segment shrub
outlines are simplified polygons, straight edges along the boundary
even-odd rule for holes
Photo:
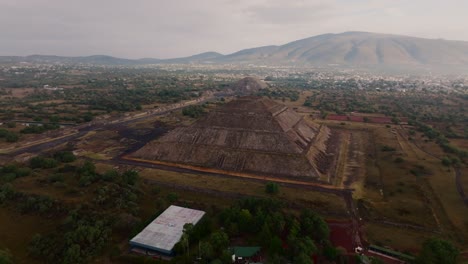
[[[448,166],[447,167],[451,165],[452,162],[450,158],[448,157],[443,157],[441,161],[441,162],[444,166]]]
[[[16,193],[13,188],[11,184],[7,183],[0,186],[0,204],[4,203],[5,201],[14,197]]]
[[[383,145],[381,149],[384,153],[385,152],[395,151],[396,149],[392,147],[385,145],[384,146]]]
[[[179,197],[178,197],[177,193],[172,192],[168,194],[166,198],[167,198],[168,201],[172,203],[173,202],[177,201]]]
[[[24,177],[30,175],[31,171],[31,169],[26,167],[22,168],[18,168],[16,171],[16,176],[19,177]]]
[[[185,116],[189,116],[193,118],[197,118],[204,114],[205,112],[203,107],[198,105],[192,105],[186,107],[182,110],[182,114]]]
[[[58,164],[58,162],[54,159],[50,158],[46,158],[39,156],[35,156],[37,157],[33,157],[30,161],[30,167],[34,169],[37,168],[42,168],[46,169],[49,168],[53,168],[57,166]]]
[[[64,151],[62,152],[58,152],[54,154],[54,158],[58,161],[65,163],[69,163],[75,161],[76,159],[76,157],[72,152],[68,151]]]
[[[12,132],[8,133],[10,134],[7,134],[6,138],[5,138],[7,142],[17,142],[19,140],[19,136],[16,134]]]
[[[106,171],[102,176],[102,179],[105,181],[112,182],[117,181],[115,180],[119,177],[119,173],[115,170],[114,169]]]

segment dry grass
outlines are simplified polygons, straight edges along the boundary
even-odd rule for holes
[[[22,98],[33,92],[36,89],[34,88],[5,88],[6,91],[9,92],[11,91],[12,94],[10,95],[6,95],[1,97],[4,98],[9,97]]]
[[[439,228],[448,237],[460,241],[468,240],[468,213],[460,212],[468,212],[455,188],[454,172],[441,165],[440,161],[420,149],[406,137],[405,131],[398,129],[396,135],[390,131],[390,135],[383,127],[374,130],[377,146],[386,145],[394,147],[397,151],[388,153],[377,150],[377,159],[380,176],[383,182],[383,190],[384,196],[380,201],[374,196],[372,200],[376,210],[383,216],[399,221],[422,225],[428,227]],[[434,142],[427,142],[424,150],[437,152],[440,148]],[[403,163],[394,163],[396,156],[404,159]],[[420,171],[421,176],[415,176],[411,171]]]
[[[412,252],[413,254],[419,251],[423,242],[432,236],[431,234],[405,229],[396,228],[396,227],[387,226],[375,223],[367,223],[365,227],[365,231],[368,241],[373,244],[382,245],[388,246],[394,249],[398,250],[402,252]]]
[[[455,188],[454,172],[441,165],[440,160],[429,155],[426,151],[437,155],[446,156],[436,143],[417,140],[418,144],[424,144],[424,151],[420,149],[412,142],[408,140],[408,129],[404,130],[400,126],[362,123],[318,120],[318,122],[343,129],[368,129],[373,134],[368,140],[374,148],[367,151],[366,166],[366,179],[362,194],[363,199],[368,203],[371,217],[385,218],[389,221],[423,226],[428,229],[441,230],[443,236],[456,242],[461,245],[468,240],[468,212]],[[378,241],[385,245],[389,245],[401,250],[410,250],[421,244],[425,238],[430,237],[431,233],[410,232],[402,229],[378,226],[374,224],[367,224],[367,232],[371,242]],[[388,146],[395,149],[395,151],[381,151],[382,146]],[[462,179],[466,187],[468,185],[468,176]],[[396,157],[402,158],[403,162],[399,163],[395,162]],[[468,175],[467,169],[462,167],[463,175]],[[419,176],[414,175],[411,171],[416,171]]]
[[[229,193],[239,195],[269,197],[265,192],[265,183],[240,179],[233,177],[223,177],[208,175],[182,173],[153,169],[143,169],[139,174],[145,179],[158,181],[197,188],[219,192],[226,192],[229,197]],[[309,190],[280,186],[280,192],[277,196],[281,199],[292,202],[297,202],[309,204],[317,206],[316,210],[323,211],[341,213],[345,213],[346,209],[343,199],[335,195],[315,192]]]
[[[454,145],[465,150],[468,150],[468,140],[466,139],[450,139],[450,142]]]

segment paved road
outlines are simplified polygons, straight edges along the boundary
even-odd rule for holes
[[[155,116],[163,115],[173,111],[181,109],[189,105],[202,103],[214,99],[213,97],[209,97],[199,101],[189,103],[184,105],[176,104],[176,107],[169,106],[165,108],[168,110],[154,112],[141,116],[133,117],[127,117],[109,121],[92,122],[75,127],[79,132],[72,134],[55,139],[25,147],[20,148],[0,155],[7,155],[11,157],[26,153],[40,153],[64,143],[77,139],[87,134],[88,132],[99,129],[109,129],[116,126],[120,126],[154,117]]]

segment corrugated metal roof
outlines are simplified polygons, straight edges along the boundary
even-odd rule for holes
[[[130,240],[130,244],[136,246],[161,251],[165,253],[170,253],[175,245],[180,239],[183,233],[183,226],[188,223],[196,224],[203,216],[206,212],[172,205],[168,208],[136,236]]]
[[[237,257],[251,257],[253,256],[259,252],[261,248],[259,247],[234,247],[232,248],[233,254]]]

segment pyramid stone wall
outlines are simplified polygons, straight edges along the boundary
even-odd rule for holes
[[[326,148],[326,142],[330,134],[327,127],[307,122],[299,115],[285,106],[266,98],[251,97],[242,97],[216,109],[190,126],[177,128],[157,140],[149,143],[139,150],[132,154],[132,157],[145,160],[160,161],[173,164],[182,164],[204,168],[213,168],[218,170],[284,177],[318,178],[320,174],[315,163],[317,155],[323,155]]]

